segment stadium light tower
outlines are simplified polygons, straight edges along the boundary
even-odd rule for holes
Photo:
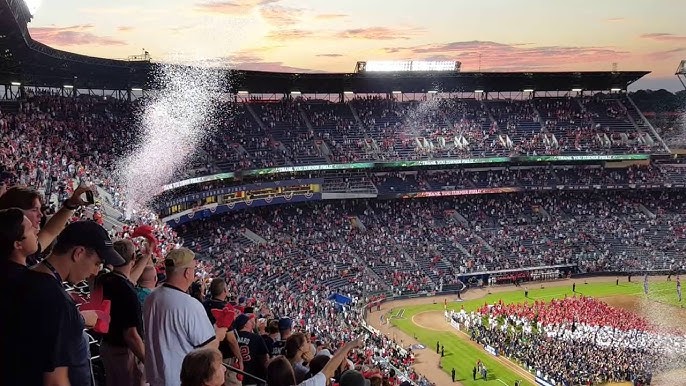
[[[686,88],[686,60],[682,60],[680,63],[679,67],[677,69],[676,74],[681,83],[685,90]]]

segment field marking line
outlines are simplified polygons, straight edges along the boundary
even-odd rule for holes
[[[508,386],[507,383],[498,378],[496,378],[496,380],[507,386]]]

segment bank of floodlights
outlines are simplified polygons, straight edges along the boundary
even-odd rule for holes
[[[417,61],[408,60],[404,61],[363,61],[357,62],[356,68],[356,72],[360,73],[383,72],[459,72],[461,67],[461,62],[457,61]]]

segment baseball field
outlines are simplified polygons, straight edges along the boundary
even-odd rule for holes
[[[455,296],[448,297],[418,298],[387,303],[378,311],[372,312],[366,319],[375,327],[405,347],[420,344],[419,349],[414,350],[417,358],[415,368],[420,373],[439,385],[513,385],[517,379],[524,385],[535,385],[534,378],[529,371],[504,357],[490,355],[478,344],[470,340],[467,334],[452,327],[444,316],[444,309],[458,311],[462,308],[469,312],[487,304],[495,304],[501,300],[505,303],[518,303],[538,300],[547,301],[576,295],[591,296],[616,307],[620,307],[636,313],[655,323],[669,326],[682,327],[686,324],[686,308],[677,299],[675,282],[663,277],[651,277],[649,281],[649,294],[643,294],[643,277],[633,277],[630,283],[625,276],[616,285],[616,278],[605,277],[576,280],[564,280],[541,283],[530,283],[522,287],[506,286],[497,286],[489,288],[469,289],[459,301]],[[472,368],[479,359],[489,370],[487,379],[473,379]],[[453,368],[456,374],[454,384],[450,376]],[[442,346],[444,353],[443,357],[439,352]],[[571,291],[574,283],[577,291]],[[528,299],[524,294],[528,290]]]

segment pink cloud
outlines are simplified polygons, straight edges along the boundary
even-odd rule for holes
[[[539,70],[549,70],[567,66],[571,64],[608,63],[627,56],[628,52],[605,47],[589,47],[555,46],[533,47],[520,44],[507,44],[489,41],[463,41],[443,44],[434,44],[403,47],[391,47],[383,49],[386,53],[421,59],[446,60],[460,60],[463,64],[463,68],[477,69],[480,64],[483,69],[506,71],[516,71],[524,69]]]
[[[424,31],[423,29],[415,28],[399,28],[395,29],[386,27],[371,27],[367,28],[363,28],[349,29],[341,31],[317,31],[298,29],[280,29],[272,31],[268,36],[270,39],[279,41],[296,40],[314,37],[333,39],[385,40],[406,40]]]
[[[276,26],[284,26],[296,24],[300,19],[303,13],[303,10],[295,8],[287,7],[276,5],[268,5],[270,6],[260,7],[260,15],[269,23]]]
[[[105,36],[94,35],[91,31],[94,25],[88,24],[83,25],[76,25],[64,27],[35,27],[29,29],[31,35],[35,40],[48,45],[61,46],[96,45],[127,45],[124,41]]]
[[[686,42],[686,36],[682,35],[677,35],[670,33],[648,33],[640,35],[641,38],[646,39],[664,42]]]
[[[626,19],[622,17],[617,17],[615,18],[609,18],[604,20],[607,22],[614,23],[618,23],[626,21]]]
[[[369,27],[367,28],[361,28],[349,29],[339,32],[334,36],[337,38],[370,40],[407,40],[424,32],[424,30],[419,28],[400,28],[378,27]]]
[[[216,58],[215,63],[226,66],[228,64],[231,68],[241,70],[277,72],[300,73],[320,73],[324,71],[307,68],[303,68],[285,65],[284,62],[278,61],[265,61],[259,56],[248,53],[237,53],[237,54],[224,58]]]
[[[296,40],[303,39],[312,37],[316,34],[312,31],[303,30],[297,29],[281,29],[270,32],[267,36],[270,40],[281,41]]]
[[[117,31],[120,32],[129,32],[133,30],[134,28],[130,26],[119,26],[118,28],[117,26]]]
[[[663,60],[674,59],[678,57],[680,58],[681,54],[686,52],[686,47],[673,48],[675,49],[652,52],[645,55],[647,60],[654,60],[652,61]]]
[[[251,62],[234,62],[232,65],[233,68],[241,70],[275,72],[298,73],[324,73],[325,71],[318,70],[307,68],[303,68],[285,65],[284,63],[279,61],[269,62],[249,61]]]

